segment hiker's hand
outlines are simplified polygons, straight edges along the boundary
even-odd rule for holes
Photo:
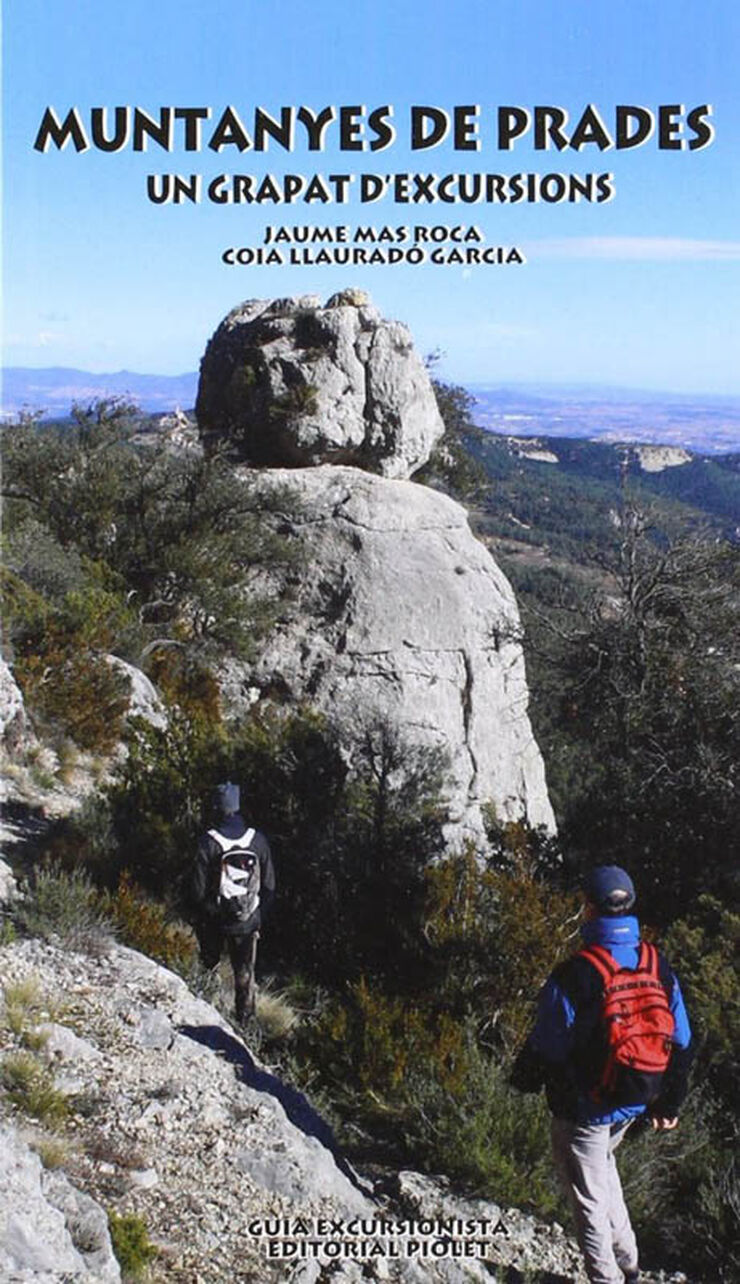
[[[678,1124],[678,1117],[669,1118],[657,1117],[652,1117],[651,1122],[653,1130],[671,1130],[676,1128]]]

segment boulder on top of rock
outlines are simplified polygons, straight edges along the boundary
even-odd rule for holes
[[[230,312],[212,336],[202,360],[196,410],[200,431],[206,450],[225,443],[237,459],[258,467],[307,467],[326,463],[350,464],[390,478],[407,479],[426,462],[444,428],[429,377],[405,325],[383,319],[364,291],[349,289],[333,295],[323,307],[316,296],[244,302]]]

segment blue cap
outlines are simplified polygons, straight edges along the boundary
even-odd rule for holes
[[[623,913],[629,910],[635,902],[635,891],[633,883],[628,873],[619,866],[598,866],[591,870],[587,876],[584,885],[584,891],[588,900],[599,909],[606,913]]]
[[[221,813],[225,816],[234,814],[239,811],[240,803],[240,790],[238,785],[228,781],[220,784],[216,788],[216,801]]]

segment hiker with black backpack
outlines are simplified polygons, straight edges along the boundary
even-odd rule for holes
[[[691,1031],[678,980],[657,948],[642,941],[638,921],[631,913],[636,894],[630,876],[617,865],[594,868],[585,881],[586,920],[582,928],[583,948],[554,970],[540,993],[536,1022],[515,1062],[510,1082],[525,1093],[545,1088],[552,1116],[552,1144],[556,1169],[574,1212],[577,1235],[589,1280],[596,1284],[635,1284],[639,1279],[637,1246],[622,1191],[614,1153],[631,1123],[642,1117],[658,1130],[675,1129],[686,1090],[691,1053]]]
[[[275,877],[269,844],[264,834],[248,826],[240,813],[240,787],[230,781],[217,786],[215,801],[217,815],[214,824],[201,838],[193,865],[191,884],[192,919],[203,965],[210,970],[217,967],[226,943],[234,974],[235,1014],[238,1022],[243,1022],[255,1010],[255,962],[259,931],[274,897]]]

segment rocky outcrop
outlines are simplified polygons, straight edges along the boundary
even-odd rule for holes
[[[227,442],[237,458],[255,465],[300,467],[325,463],[347,463],[393,478],[407,478],[424,463],[444,430],[428,375],[414,348],[409,331],[400,323],[384,320],[363,292],[350,290],[334,295],[323,308],[316,297],[247,301],[229,313],[210,340],[201,364],[196,413],[206,447]]]
[[[266,1259],[264,1239],[247,1229],[251,1219],[292,1214],[306,1217],[356,1215],[374,1208],[332,1149],[330,1131],[301,1094],[287,1087],[257,1063],[216,1009],[190,992],[182,980],[145,957],[115,944],[91,957],[37,940],[0,949],[4,987],[33,979],[47,1011],[56,1012],[56,1020],[43,1025],[43,1056],[53,1070],[57,1088],[69,1097],[72,1124],[66,1166],[77,1190],[106,1208],[139,1214],[175,1278],[215,1281],[285,1279]],[[23,1219],[28,1184],[39,1184],[38,1163],[21,1189],[15,1181],[15,1154],[4,1147],[0,1161],[0,1187],[8,1192],[6,1236],[12,1219]],[[18,1279],[62,1280],[67,1265],[49,1276],[40,1274],[35,1245],[27,1242],[24,1260],[20,1234],[13,1239],[15,1257],[30,1270]],[[62,1221],[49,1212],[49,1232],[65,1243]],[[17,1116],[7,1116],[6,1126],[21,1124]],[[38,1144],[42,1129],[29,1135]]]
[[[3,806],[0,816],[0,847],[14,862],[35,856],[53,822],[77,811],[92,794],[108,781],[114,764],[126,756],[126,746],[121,742],[107,758],[77,749],[70,744],[55,748],[37,739],[26,713],[22,696],[7,665],[0,662],[0,802]],[[168,725],[167,709],[153,684],[142,671],[119,657],[108,654],[105,659],[125,680],[128,705],[126,719],[141,718],[160,730]]]
[[[128,686],[128,703],[127,718],[141,718],[157,729],[164,729],[167,725],[168,719],[165,705],[151,680],[137,667],[117,656],[107,655],[106,660],[113,669],[124,677]]]
[[[44,1128],[13,1112],[0,1097],[0,1272],[3,1280],[43,1284],[113,1284],[120,1276],[111,1255],[104,1210],[141,1217],[157,1253],[154,1278],[186,1281],[312,1284],[328,1278],[336,1284],[389,1281],[393,1284],[463,1284],[509,1278],[506,1270],[549,1269],[580,1282],[576,1251],[565,1235],[515,1211],[489,1203],[454,1200],[447,1184],[407,1172],[387,1181],[382,1192],[356,1176],[336,1148],[330,1130],[307,1100],[257,1062],[243,1041],[211,1005],[193,995],[180,978],[135,952],[116,945],[91,957],[35,939],[0,948],[0,969],[5,987],[32,984],[55,1019],[40,1028],[47,1037],[40,1052],[69,1101],[69,1120],[60,1139],[66,1152],[55,1171],[43,1169],[35,1152],[44,1153]]]
[[[294,573],[293,598],[252,665],[232,662],[223,678],[224,704],[229,715],[238,717],[262,695],[311,704],[335,719],[346,733],[368,721],[389,721],[411,743],[442,747],[450,759],[450,837],[483,838],[482,806],[492,802],[501,821],[525,819],[535,826],[554,827],[542,762],[527,715],[527,690],[517,608],[510,585],[484,546],[472,535],[465,511],[451,499],[412,482],[384,480],[352,468],[326,466],[292,472],[277,470],[240,474],[265,494],[289,487],[292,507],[275,519],[298,544],[303,562]]]
[[[22,694],[7,663],[0,657],[0,748],[14,754],[26,748],[36,740],[27,717]]]
[[[515,1210],[502,1208],[490,1201],[466,1198],[454,1192],[449,1181],[441,1176],[432,1177],[411,1171],[402,1171],[394,1176],[389,1185],[404,1214],[411,1218],[435,1218],[455,1224],[465,1224],[483,1228],[491,1246],[487,1260],[479,1263],[480,1279],[490,1281],[489,1263],[493,1261],[502,1272],[501,1278],[511,1278],[503,1269],[508,1268],[517,1280],[523,1275],[560,1281],[568,1280],[570,1284],[585,1284],[586,1276],[578,1249],[558,1223],[546,1224]]]
[[[20,1284],[50,1284],[62,1280],[78,1280],[83,1284],[119,1284],[122,1273],[113,1253],[106,1213],[102,1206],[74,1186],[63,1173],[45,1171],[37,1155],[14,1128],[0,1124],[0,1204],[3,1209],[0,1243],[0,1278]]]
[[[681,447],[665,446],[638,445],[633,447],[633,453],[642,471],[650,473],[658,473],[670,468],[679,467],[692,462],[692,455]]]
[[[12,870],[5,860],[0,858],[0,917],[5,908],[11,906],[18,893],[18,888],[16,880]]]
[[[521,820],[554,829],[542,763],[527,716],[527,692],[516,605],[507,580],[470,530],[464,510],[444,496],[409,481],[444,431],[431,384],[404,326],[383,320],[361,291],[343,291],[322,307],[315,297],[243,303],[227,316],[210,342],[203,359],[196,412],[206,448],[225,443],[251,467],[239,474],[271,497],[284,486],[292,493],[289,512],[279,514],[279,530],[295,539],[302,563],[292,585],[293,599],[252,664],[232,660],[223,667],[222,692],[226,717],[239,717],[263,695],[312,706],[332,716],[347,742],[355,728],[382,721],[401,733],[408,744],[440,747],[450,760],[449,837],[484,840],[483,807],[492,803],[500,821]]]

